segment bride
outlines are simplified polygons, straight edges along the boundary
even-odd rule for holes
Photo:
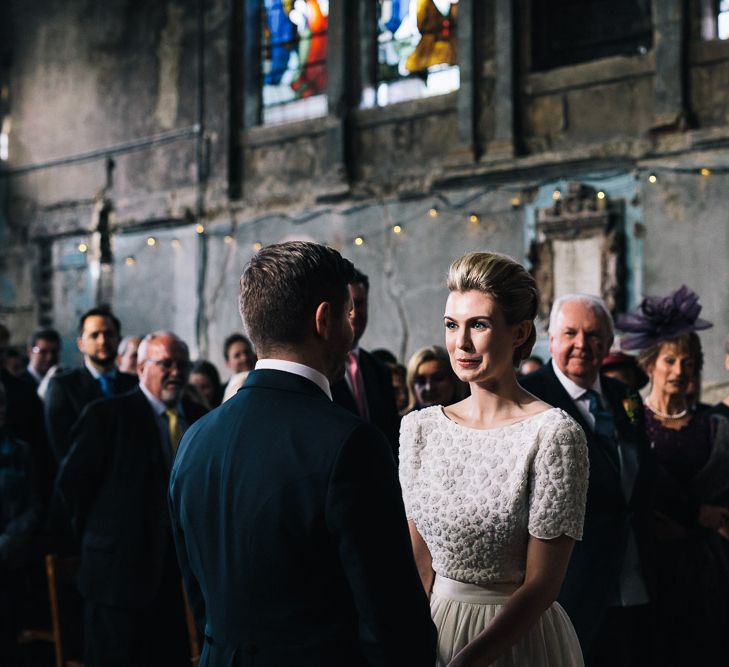
[[[520,264],[501,254],[481,252],[466,254],[451,265],[448,277],[449,294],[444,315],[446,345],[455,374],[470,385],[471,396],[449,407],[433,406],[407,415],[401,423],[400,476],[415,558],[438,631],[438,666],[457,667],[496,665],[571,667],[584,664],[579,644],[568,615],[556,601],[575,540],[581,539],[588,477],[587,447],[583,431],[567,414],[540,401],[517,385],[515,367],[529,354],[536,338],[533,321],[537,311],[538,293],[534,279]]]

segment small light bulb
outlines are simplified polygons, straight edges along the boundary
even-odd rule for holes
[[[511,198],[511,203],[512,207],[518,207],[521,205],[521,201],[520,197],[516,196],[515,196]]]
[[[561,192],[559,190],[555,190],[552,194],[552,199],[556,201],[560,200],[562,195],[561,196]]]
[[[606,198],[605,192],[601,191],[599,191],[596,196],[597,196],[598,199],[602,200]]]
[[[154,247],[156,244],[156,239],[153,237],[148,237],[146,240],[147,245],[151,247]]]
[[[354,239],[354,243],[356,246],[360,246],[364,244],[364,238],[360,236],[359,236]]]
[[[79,252],[84,253],[86,253],[88,249],[88,247],[86,243],[80,243],[78,246],[78,248]]]
[[[205,230],[204,226],[200,223],[198,223],[195,229],[198,234],[202,234]]]
[[[175,238],[171,240],[171,246],[175,249],[179,249],[181,246],[181,244],[180,240]]]
[[[701,168],[700,172],[701,176],[702,176],[706,177],[711,175],[712,173],[711,169],[704,167],[705,168]]]
[[[252,245],[254,251],[257,252],[261,250],[263,246],[262,243],[258,242],[257,242]]]
[[[656,174],[652,173],[648,176],[648,181],[651,183],[655,183],[657,182],[657,178]]]
[[[429,212],[429,216],[432,218],[436,218],[438,215],[438,211],[437,209],[433,207],[434,208],[430,208]]]
[[[402,227],[399,225],[395,225],[392,229],[393,233],[396,234],[401,234],[402,232]]]
[[[230,235],[226,235],[224,238],[224,242],[229,245],[233,244],[234,240],[232,236]]]
[[[132,256],[128,256],[125,261],[126,265],[128,266],[132,266],[136,264],[136,259]]]
[[[477,214],[473,213],[471,213],[469,217],[470,222],[474,224],[478,223],[479,222],[479,218]]]

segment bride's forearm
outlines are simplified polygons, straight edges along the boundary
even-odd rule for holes
[[[485,667],[501,656],[522,637],[523,637],[552,603],[554,599],[550,591],[544,591],[542,587],[525,584],[515,591],[507,602],[486,628],[454,657],[448,667]]]

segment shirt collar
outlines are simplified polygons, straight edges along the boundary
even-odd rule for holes
[[[175,409],[180,414],[182,414],[181,406],[179,402],[174,406],[169,406],[152,394],[144,384],[140,382],[139,387],[144,394],[153,410],[159,417],[165,414],[168,409]]]
[[[40,383],[42,381],[43,377],[43,376],[36,371],[30,362],[27,366],[27,369],[28,373]]]
[[[259,359],[256,364],[255,369],[260,370],[270,369],[288,372],[301,376],[313,382],[332,400],[331,388],[328,380],[325,375],[313,368],[306,365],[290,361],[278,359]]]
[[[603,394],[599,372],[592,386],[586,389],[578,385],[565,375],[553,360],[552,365],[556,376],[569,395],[574,400],[578,400],[583,398],[585,393],[590,389],[594,390],[602,399]]]
[[[111,368],[108,372],[102,373],[95,367],[89,362],[85,359],[84,364],[86,368],[91,374],[94,378],[98,380],[102,375],[115,379],[118,371],[116,365]]]

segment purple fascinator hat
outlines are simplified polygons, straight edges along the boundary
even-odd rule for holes
[[[685,334],[710,328],[713,324],[698,317],[702,307],[698,302],[698,295],[683,284],[677,291],[665,297],[646,297],[634,311],[620,316],[616,322],[617,328],[627,333],[621,340],[621,349],[636,350],[648,348],[663,341],[675,339]]]

